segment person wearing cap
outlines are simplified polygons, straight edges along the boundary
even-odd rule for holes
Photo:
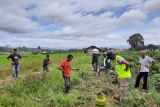
[[[10,61],[10,62],[12,66],[12,75],[13,79],[18,79],[19,69],[19,59],[21,59],[21,56],[17,53],[17,49],[13,49],[13,53],[6,58]]]
[[[94,69],[94,71],[98,72],[98,65],[100,53],[98,49],[97,50],[96,48],[92,50],[92,66]]]
[[[141,56],[139,62],[137,65],[138,71],[139,71],[136,79],[135,88],[138,88],[139,86],[140,81],[143,77],[143,89],[146,90],[147,88],[147,80],[150,67],[152,67],[155,63],[155,61],[151,58],[148,56],[147,56],[145,51],[142,51],[140,52]]]
[[[107,58],[111,60],[113,60],[115,67],[115,71],[117,75],[117,78],[119,83],[118,87],[119,91],[118,96],[114,96],[114,100],[115,99],[119,101],[122,101],[120,100],[124,97],[127,90],[128,80],[128,78],[131,78],[131,74],[129,66],[130,66],[128,61],[127,61],[122,57],[118,55],[116,55],[111,52],[110,52],[106,55],[108,56]]]
[[[43,70],[44,72],[48,72],[49,70],[48,65],[50,64],[49,55],[47,54],[45,59],[44,57],[43,64]]]

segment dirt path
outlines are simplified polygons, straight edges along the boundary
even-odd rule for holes
[[[95,94],[99,93],[103,93],[106,97],[107,101],[107,105],[105,106],[109,107],[114,105],[113,98],[113,97],[116,93],[117,91],[117,87],[109,82],[108,79],[108,77],[106,73],[104,72],[102,72],[101,71],[100,76],[96,76],[94,72],[93,71],[91,75],[93,79],[92,84],[94,84],[92,87],[93,91],[94,89]]]
[[[107,74],[103,72],[100,73],[100,76],[98,76],[97,77],[96,72],[93,71],[92,72],[90,68],[88,75],[87,76],[87,80],[81,82],[80,85],[79,85],[75,87],[73,87],[80,91],[85,92],[89,93],[87,94],[91,96],[92,96],[92,100],[88,101],[90,102],[89,105],[84,105],[87,107],[96,107],[95,100],[97,94],[102,92],[106,97],[107,101],[107,103],[106,107],[112,107],[116,104],[113,102],[113,98],[111,98],[115,95],[113,94],[116,94],[116,86],[113,85],[109,83],[107,78]]]

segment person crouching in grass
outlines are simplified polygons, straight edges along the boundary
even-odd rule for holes
[[[68,55],[67,58],[66,60],[65,58],[65,60],[61,62],[60,66],[57,68],[61,71],[62,71],[64,81],[65,85],[65,93],[69,93],[70,87],[70,70],[80,71],[79,70],[79,68],[73,68],[71,67],[71,63],[70,62],[72,61],[73,57],[72,55]]]

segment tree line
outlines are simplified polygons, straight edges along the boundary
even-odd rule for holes
[[[138,50],[136,51],[141,50],[143,49],[144,51],[144,49],[154,51],[158,49],[160,47],[158,45],[150,44],[146,46],[144,44],[144,40],[143,36],[139,33],[138,33],[131,35],[127,41],[131,47],[130,50]]]

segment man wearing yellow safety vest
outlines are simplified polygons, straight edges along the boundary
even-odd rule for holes
[[[127,90],[128,80],[128,78],[131,78],[131,74],[129,66],[129,62],[124,59],[123,57],[116,55],[111,52],[110,51],[107,55],[107,58],[114,61],[115,69],[116,75],[117,73],[117,78],[119,82],[118,89],[119,87],[119,95],[114,97],[114,99],[117,99],[115,100],[121,101],[121,98],[124,97]]]

